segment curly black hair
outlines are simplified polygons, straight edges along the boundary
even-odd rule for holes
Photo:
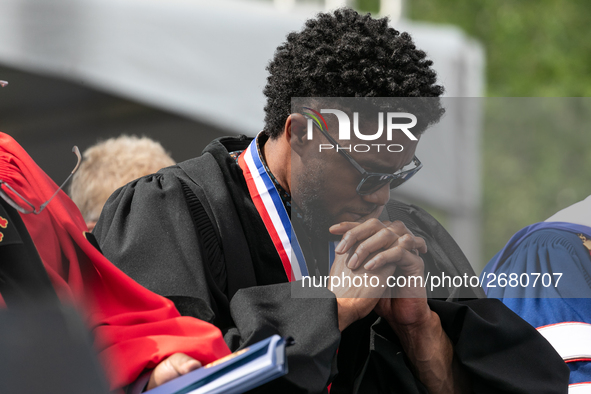
[[[416,48],[409,34],[400,32],[388,26],[388,18],[373,19],[370,14],[362,15],[351,9],[343,8],[330,13],[319,13],[316,18],[306,21],[304,29],[300,32],[292,32],[287,37],[287,41],[278,47],[273,58],[267,68],[270,74],[263,92],[267,98],[265,121],[265,133],[274,139],[282,134],[285,122],[291,111],[291,97],[439,97],[445,89],[436,83],[436,73],[431,67],[433,62],[426,59],[426,53]],[[420,133],[430,124],[436,123],[444,112],[438,100],[430,99],[422,103],[429,107],[429,119],[423,119],[415,130]]]

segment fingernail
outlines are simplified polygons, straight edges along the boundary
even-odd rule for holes
[[[349,269],[354,269],[358,260],[358,256],[355,252],[352,257],[350,259],[347,266],[348,266]]]
[[[364,267],[366,270],[370,270],[374,267],[376,263],[375,260],[370,260],[369,262],[364,265]]]
[[[335,250],[336,253],[342,253],[344,250],[346,243],[345,239],[342,239],[338,245],[337,246]]]

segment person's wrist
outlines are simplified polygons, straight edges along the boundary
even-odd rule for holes
[[[433,327],[435,322],[440,323],[438,315],[431,310],[426,302],[418,305],[413,305],[414,310],[412,314],[408,316],[398,317],[393,317],[387,314],[382,317],[384,318],[396,333],[405,334],[409,334],[420,331],[427,330]]]
[[[403,344],[407,351],[415,351],[420,349],[424,349],[430,347],[425,345],[426,343],[440,340],[441,335],[443,331],[441,327],[441,323],[438,315],[428,308],[428,310],[418,319],[411,323],[405,324],[401,324],[395,321],[386,319],[391,327]]]

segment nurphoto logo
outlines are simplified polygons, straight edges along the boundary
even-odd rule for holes
[[[380,152],[380,149],[385,149],[390,152],[402,152],[403,146],[399,144],[354,144],[344,147],[339,145],[328,134],[328,128],[327,123],[322,114],[334,114],[337,118],[339,130],[338,139],[342,141],[351,140],[351,122],[349,116],[343,111],[336,109],[320,109],[320,112],[308,107],[303,107],[303,113],[307,120],[307,136],[308,140],[313,140],[313,127],[316,126],[319,130],[325,134],[331,143],[319,145],[319,151],[332,149],[359,152],[369,152],[373,148]],[[359,124],[359,112],[353,112],[353,131],[356,138],[363,141],[374,141],[380,139],[384,132],[384,117],[386,120],[386,140],[391,142],[392,138],[393,130],[400,130],[411,140],[416,141],[417,139],[409,130],[417,124],[417,119],[415,115],[405,112],[378,112],[378,130],[372,134],[364,134],[360,131]],[[402,119],[409,119],[410,123],[397,123]]]

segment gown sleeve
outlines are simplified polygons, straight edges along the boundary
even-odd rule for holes
[[[195,232],[186,203],[182,197],[181,185],[175,177],[158,174],[153,174],[138,179],[114,192],[105,205],[100,218],[93,232],[104,255],[118,267],[143,286],[159,294],[166,296],[183,296],[201,300],[203,303],[196,312],[198,318],[208,321],[213,321],[213,312],[203,265],[199,264],[201,248],[195,237]]]
[[[296,343],[287,349],[289,372],[286,376],[261,387],[259,392],[323,392],[331,375],[331,366],[340,338],[338,327],[336,299],[327,289],[319,289],[319,298],[292,298],[290,283],[242,288],[229,300],[225,293],[225,280],[223,259],[213,263],[205,258],[208,240],[198,237],[184,192],[187,182],[170,171],[162,171],[139,179],[116,191],[109,199],[94,230],[95,235],[105,256],[128,275],[147,288],[174,301],[181,314],[195,317],[213,323],[221,329],[227,344],[233,352],[274,334],[293,337]]]
[[[96,248],[80,212],[72,200],[62,191],[54,195],[58,187],[31,158],[21,146],[8,135],[0,133],[0,179],[9,184],[18,195],[37,206],[53,197],[52,201],[40,214],[19,214],[26,229],[21,226],[19,233],[29,235],[34,245],[27,246],[29,256],[40,259],[54,289],[62,303],[76,307],[93,335],[95,349],[109,379],[112,390],[120,389],[136,380],[143,371],[152,369],[170,355],[181,351],[207,364],[227,355],[229,351],[218,328],[203,321],[179,315],[172,302],[143,288],[110,263]],[[33,280],[31,269],[25,269],[24,276],[10,279],[18,279],[15,284],[26,284]],[[38,277],[32,284],[37,291],[39,286],[43,286]]]
[[[488,286],[488,295],[499,299],[509,308],[534,327],[539,328],[561,325],[563,329],[561,337],[580,351],[580,357],[569,357],[563,353],[566,363],[571,371],[569,382],[573,384],[588,382],[591,378],[591,358],[581,356],[586,354],[579,342],[580,338],[571,334],[569,325],[591,325],[591,259],[588,251],[575,233],[556,229],[546,229],[536,231],[527,236],[512,252],[503,258],[501,252],[485,267],[490,279],[495,275],[517,275],[525,280],[529,276],[530,282],[528,286],[502,287]],[[537,282],[534,287],[534,281],[537,276]]]

